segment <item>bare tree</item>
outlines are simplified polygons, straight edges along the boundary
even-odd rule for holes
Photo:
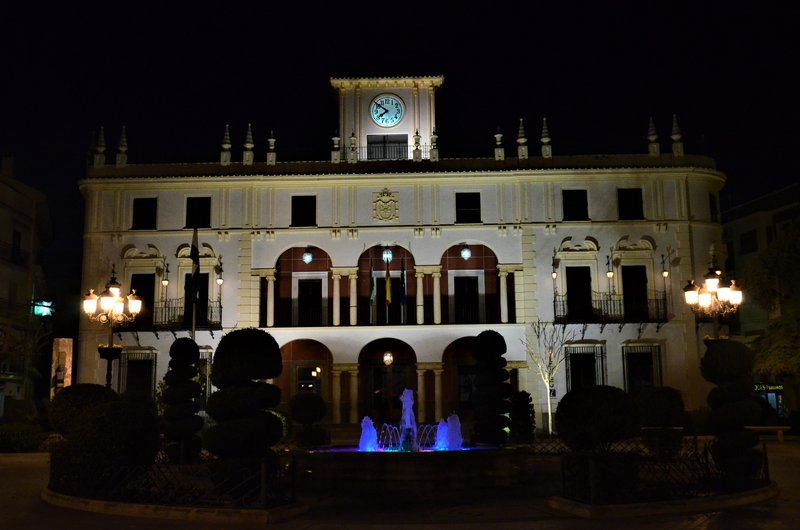
[[[555,381],[560,366],[564,360],[564,345],[575,337],[575,331],[567,329],[567,325],[558,325],[538,319],[530,324],[532,333],[536,340],[532,343],[527,340],[522,340],[528,354],[534,363],[536,370],[546,389],[548,420],[548,434],[552,434],[553,429],[552,420],[552,399],[550,390]]]

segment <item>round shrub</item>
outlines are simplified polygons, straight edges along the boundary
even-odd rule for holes
[[[257,413],[262,410],[277,406],[280,401],[280,390],[278,386],[266,383],[251,383],[246,386],[229,387],[214,392],[209,399],[206,409],[209,415],[217,421],[246,417]]]
[[[171,359],[182,365],[190,365],[196,363],[200,358],[200,353],[199,348],[195,341],[188,337],[182,337],[175,340],[170,347],[169,354]]]
[[[199,373],[199,371],[197,367],[193,365],[186,365],[182,366],[176,366],[170,367],[169,371],[165,375],[164,379],[165,384],[170,385],[193,379],[197,377]]]
[[[557,406],[555,420],[557,433],[571,450],[608,450],[612,443],[639,435],[640,425],[639,412],[631,396],[619,388],[606,385],[597,385],[575,389],[565,394]]]
[[[162,396],[162,401],[166,404],[176,404],[185,402],[191,400],[200,395],[202,389],[200,383],[196,381],[189,380],[168,385],[164,390]]]
[[[56,393],[50,405],[49,414],[49,420],[52,428],[57,432],[66,436],[78,423],[84,420],[88,410],[96,405],[118,400],[119,396],[116,392],[102,385],[90,383],[80,383],[68,386]]]
[[[293,420],[305,426],[309,426],[316,422],[320,421],[324,418],[326,411],[326,405],[323,399],[319,394],[313,393],[298,393],[293,396],[290,401],[290,415]]]
[[[705,343],[707,348],[700,365],[702,376],[708,381],[718,385],[730,382],[746,377],[751,377],[754,364],[754,352],[744,344],[727,339],[719,339],[717,340],[706,340]]]
[[[686,422],[686,415],[685,406],[680,391],[675,388],[664,386],[658,387],[646,387],[641,389],[639,393],[634,399],[640,414],[641,426],[646,427],[683,427]]]
[[[275,339],[268,333],[255,327],[235,330],[223,336],[216,350],[212,366],[211,377],[212,382],[216,387],[221,388],[236,386],[249,381],[266,379],[278,377],[282,371],[282,363],[280,349]]]
[[[264,455],[268,451],[270,446],[280,441],[283,435],[283,427],[280,420],[276,415],[265,412],[257,416],[234,419],[218,423],[208,428],[202,435],[204,447],[217,456],[222,458],[241,457],[256,457]]]
[[[200,405],[194,401],[189,401],[171,405],[166,405],[164,408],[163,418],[166,420],[174,420],[194,415],[200,410]]]
[[[713,410],[728,402],[738,400],[745,396],[752,394],[753,386],[751,378],[746,377],[734,380],[713,388],[709,392],[707,399],[707,403]]]
[[[83,451],[100,464],[122,466],[147,465],[152,463],[159,449],[160,439],[158,418],[152,407],[139,402],[123,401],[111,401],[94,406],[86,412],[86,420],[77,424],[67,438],[70,445]]]

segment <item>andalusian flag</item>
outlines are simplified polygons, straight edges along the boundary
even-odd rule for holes
[[[369,278],[369,302],[370,306],[373,306],[375,302],[375,284],[373,272],[373,266],[372,257],[370,257]]]
[[[391,279],[389,265],[388,261],[386,264],[386,276],[385,283],[386,293],[385,302],[388,307],[392,302]]]

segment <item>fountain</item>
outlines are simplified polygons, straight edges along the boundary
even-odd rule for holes
[[[512,486],[521,482],[525,475],[527,453],[524,449],[482,446],[464,447],[459,416],[455,412],[437,424],[417,425],[413,411],[413,390],[405,389],[401,395],[402,413],[399,425],[382,424],[379,429],[371,418],[366,415],[361,422],[361,434],[358,447],[339,447],[299,452],[295,453],[295,464],[300,475],[308,479],[306,486],[321,492],[335,491],[360,495],[388,494],[393,495],[437,497],[458,496],[493,488]]]

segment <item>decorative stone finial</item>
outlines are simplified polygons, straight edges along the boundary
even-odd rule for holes
[[[357,139],[354,131],[352,131],[349,140],[349,149],[347,152],[347,163],[357,163],[357,153],[356,151]]]
[[[93,167],[101,167],[105,165],[106,159],[105,153],[106,147],[104,135],[104,127],[100,126],[95,146],[95,151],[93,159]]]
[[[229,128],[229,124],[225,124],[224,133],[222,142],[221,146],[220,159],[220,163],[222,166],[226,166],[230,165],[231,161],[231,154],[230,150],[232,146],[230,136]]]
[[[671,138],[673,142],[677,142],[681,140],[682,136],[678,123],[676,114],[672,114],[672,125]]]
[[[120,153],[126,153],[128,149],[127,139],[126,134],[126,127],[127,126],[123,125],[117,151]]]
[[[504,153],[504,149],[502,145],[502,141],[503,135],[500,131],[500,128],[498,127],[497,131],[494,135],[496,143],[495,150],[494,148],[495,154],[495,160],[504,160],[505,157]]]
[[[269,151],[274,151],[275,149],[276,139],[272,130],[270,130],[270,135],[268,138],[268,147]]]
[[[435,126],[431,134],[430,139],[431,145],[430,154],[429,154],[431,162],[439,162],[439,151],[437,145],[438,137]]]
[[[116,156],[116,167],[123,167],[127,165],[127,151],[128,149],[126,133],[126,128],[123,124],[122,128]]]
[[[552,158],[552,145],[550,145],[551,139],[549,129],[547,124],[546,117],[543,117],[543,122],[540,140],[542,145],[541,146],[541,152],[543,158]]]
[[[276,139],[273,130],[270,130],[270,133],[268,139],[267,165],[276,165],[276,150],[275,152]]]
[[[649,142],[648,143],[648,154],[655,157],[660,156],[660,145],[658,141],[658,137],[653,117],[651,116],[649,119],[649,124],[647,137]]]
[[[684,148],[682,140],[682,135],[678,123],[677,118],[675,114],[673,114],[673,120],[671,136],[672,142],[672,152],[674,156],[679,157],[684,156]]]
[[[331,152],[331,162],[336,163],[341,163],[341,154],[340,145],[341,139],[337,129],[334,133],[332,140],[333,146]]]
[[[246,138],[245,136],[244,148],[247,150],[252,150],[254,147],[253,137],[252,132],[252,128],[250,123],[248,123],[247,125]]]
[[[225,125],[223,140],[221,146],[223,150],[229,150],[232,146],[229,129],[229,124]]]
[[[518,135],[517,139],[517,143],[521,145],[524,145],[527,141],[526,135],[522,118],[520,118],[519,121]]]
[[[494,135],[495,140],[496,142],[496,146],[500,146],[502,145],[502,141],[503,135],[501,132],[500,128],[498,125],[497,131]]]

